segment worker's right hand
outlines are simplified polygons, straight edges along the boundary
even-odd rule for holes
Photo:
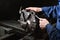
[[[41,29],[45,29],[46,25],[50,23],[49,22],[48,20],[44,18],[40,18],[39,23],[39,25]]]

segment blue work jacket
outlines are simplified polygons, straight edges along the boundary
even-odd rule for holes
[[[50,15],[51,14],[52,14],[52,18],[56,18],[57,19],[56,23],[56,27],[54,27],[50,24],[46,25],[46,29],[48,33],[49,37],[50,40],[60,40],[60,5],[58,5],[54,6],[44,7],[42,7],[42,10],[49,19]]]

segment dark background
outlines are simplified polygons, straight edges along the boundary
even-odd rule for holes
[[[2,20],[6,19],[10,19],[8,20],[12,19],[16,20],[19,19],[19,12],[18,14],[20,6],[22,6],[24,8],[31,6],[40,7],[45,6],[56,5],[57,4],[57,0],[0,0],[0,20],[4,19]]]

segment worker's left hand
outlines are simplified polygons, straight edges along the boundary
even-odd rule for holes
[[[36,7],[29,7],[25,9],[27,10],[34,11],[34,12],[38,12],[42,11],[42,8]]]

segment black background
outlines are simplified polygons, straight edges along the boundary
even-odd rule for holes
[[[40,7],[45,6],[56,5],[57,4],[57,0],[0,0],[0,20],[3,19],[17,19],[15,20],[19,19],[19,13],[18,12],[21,5],[24,9],[25,8],[31,6]]]

